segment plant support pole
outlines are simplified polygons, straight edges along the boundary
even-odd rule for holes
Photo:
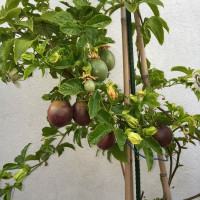
[[[128,45],[128,41],[127,24],[126,11],[125,7],[122,7],[121,10],[121,16],[122,34],[122,41],[123,57],[124,85],[124,93],[126,95],[124,96],[129,97],[130,93],[130,77],[129,66]],[[133,177],[132,158],[132,150],[127,144],[127,162],[125,165],[125,200],[132,200],[134,199],[133,190]],[[127,98],[126,98],[125,101],[125,103],[129,103],[129,99]]]
[[[127,22],[128,38],[128,45],[129,57],[130,75],[131,90],[131,94],[135,95],[136,91],[135,84],[135,77],[134,62],[133,43],[132,28],[131,17],[131,13],[126,9]],[[135,185],[136,191],[136,199],[139,200],[141,199],[141,194],[140,177],[140,162],[139,157],[135,152],[135,179],[136,187]]]
[[[138,13],[137,10],[134,14],[135,21],[137,34],[137,40],[139,48],[140,55],[141,61],[141,76],[145,86],[147,87],[151,87],[150,86],[148,71],[147,64],[145,51],[143,37],[141,33],[141,27],[140,18]],[[163,190],[164,199],[169,200],[171,200],[171,195],[169,186],[168,181],[166,169],[165,164],[164,162],[159,160],[160,174],[161,181]],[[159,159],[163,159],[163,156],[159,155],[158,156]]]

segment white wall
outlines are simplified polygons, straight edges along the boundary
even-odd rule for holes
[[[14,200],[103,200],[120,200],[124,199],[124,185],[119,162],[115,161],[111,164],[102,156],[95,158],[96,147],[89,148],[86,141],[84,141],[84,149],[77,147],[75,152],[69,149],[59,158],[53,156],[49,162],[49,166],[40,168],[25,180],[23,192],[16,191],[14,195]],[[46,119],[46,114],[49,104],[41,99],[42,94],[49,92],[54,85],[59,82],[56,80],[52,80],[50,76],[45,76],[42,80],[40,71],[36,71],[33,77],[22,83],[20,89],[15,88],[12,84],[7,84],[0,83],[0,126],[0,169],[6,162],[12,162],[15,156],[19,154],[21,150],[27,143],[32,142],[29,152],[33,153],[38,149],[41,144],[41,129],[47,124]],[[161,47],[154,38],[146,50],[147,56],[151,61],[153,66],[165,71],[167,77],[173,77],[174,74],[170,73],[170,68],[177,65],[190,66],[198,69],[200,64],[200,11],[200,0],[176,0],[165,2],[165,9],[161,9],[161,16],[167,21],[170,28],[170,34],[165,36],[165,44]],[[177,175],[171,185],[176,187],[172,189],[173,200],[181,200],[200,192],[200,169],[199,165],[200,161],[200,148],[198,143],[196,147],[188,145],[188,150],[184,152],[180,162],[185,166],[178,170]],[[117,43],[111,46],[116,58],[116,66],[111,75],[111,80],[115,81],[123,90],[122,57],[120,19],[120,13],[116,12],[113,16],[113,22],[109,27],[108,33]],[[161,91],[168,100],[184,106],[186,111],[194,114],[200,112],[200,105],[193,93],[181,86]],[[157,162],[152,171],[148,174],[145,161],[141,159],[141,182],[142,190],[144,190],[146,199],[151,199],[162,196],[162,191],[159,178],[159,168]],[[144,6],[142,10],[143,16],[151,14],[151,11]],[[4,4],[6,0],[1,0],[0,5]],[[72,141],[70,136],[66,141]],[[51,1],[54,6],[56,1]],[[166,163],[168,169],[169,163]]]

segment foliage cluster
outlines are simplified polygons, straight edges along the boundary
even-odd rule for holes
[[[99,0],[100,3],[95,8],[89,0],[73,0],[73,5],[61,0],[63,7],[50,8],[49,0],[34,0],[33,4],[28,0],[7,0],[5,5],[0,10],[0,52],[0,76],[2,81],[6,83],[12,82],[17,85],[21,81],[31,77],[36,69],[40,69],[43,77],[45,73],[50,73],[53,79],[59,79],[59,84],[48,93],[43,95],[43,100],[52,102],[58,100],[70,101],[72,95],[78,100],[88,101],[88,111],[92,122],[87,126],[79,126],[73,122],[65,128],[65,132],[61,132],[58,128],[50,124],[42,129],[43,143],[40,148],[35,154],[26,154],[30,143],[23,149],[20,155],[15,158],[13,163],[6,163],[0,173],[0,180],[6,180],[5,186],[0,189],[0,196],[7,200],[11,200],[11,194],[14,188],[22,190],[22,181],[42,164],[46,164],[50,156],[57,153],[60,157],[66,148],[75,149],[74,145],[63,140],[70,134],[74,135],[74,144],[82,147],[81,139],[87,138],[89,145],[94,146],[110,132],[114,132],[116,143],[106,152],[109,162],[112,156],[122,162],[126,162],[126,140],[134,144],[138,151],[143,149],[146,159],[149,172],[152,168],[154,161],[154,152],[169,156],[171,160],[169,178],[170,184],[177,169],[180,165],[179,160],[181,150],[186,149],[186,144],[191,143],[195,145],[195,140],[200,140],[200,115],[191,115],[185,112],[183,108],[162,98],[158,90],[180,84],[190,88],[200,100],[200,72],[181,66],[172,67],[172,71],[178,71],[184,73],[180,77],[167,80],[163,71],[152,67],[148,60],[151,88],[143,86],[143,90],[138,92],[134,95],[130,95],[130,104],[124,104],[124,95],[114,83],[95,80],[95,89],[92,93],[85,90],[84,86],[80,77],[91,74],[92,70],[91,61],[94,53],[98,55],[107,44],[114,43],[113,39],[107,36],[106,26],[111,24],[111,14],[124,5],[132,14],[137,11],[140,15],[142,25],[141,29],[145,44],[148,45],[153,34],[162,46],[164,39],[164,30],[169,31],[167,24],[160,16],[159,9],[164,4],[159,0],[127,0],[123,2],[116,0]],[[157,125],[167,125],[172,129],[174,138],[170,146],[163,148],[152,137],[157,131]],[[152,11],[153,17],[142,19],[139,8],[141,3],[146,3]],[[136,74],[136,85],[142,84],[141,75]],[[177,156],[177,161],[173,170],[172,156]],[[183,133],[181,137],[176,135],[176,130]],[[134,22],[132,28],[134,35],[136,27]],[[137,66],[141,71],[139,58]],[[117,96],[112,97],[113,93]],[[54,144],[57,139],[57,145]]]

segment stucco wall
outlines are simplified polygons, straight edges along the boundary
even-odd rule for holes
[[[111,164],[102,156],[95,158],[96,147],[89,148],[86,141],[84,141],[84,149],[77,147],[76,152],[67,149],[61,157],[54,156],[50,159],[48,167],[41,167],[25,180],[23,192],[16,191],[14,195],[14,200],[112,200],[120,200],[124,199],[124,185],[119,162],[115,161]],[[36,71],[33,77],[21,83],[20,90],[11,84],[6,85],[0,81],[0,169],[6,162],[12,162],[15,156],[19,154],[21,150],[27,143],[32,142],[30,149],[32,153],[40,147],[41,129],[47,124],[46,119],[46,114],[49,104],[41,99],[42,94],[49,92],[54,85],[58,83],[58,80],[53,80],[47,75],[42,79],[40,71]],[[167,77],[177,76],[177,73],[170,73],[170,67],[178,65],[189,66],[199,69],[200,63],[200,0],[175,0],[165,2],[165,9],[161,9],[161,16],[167,21],[170,28],[170,34],[165,34],[165,44],[161,47],[154,38],[146,50],[147,57],[149,58],[153,66],[165,71]],[[174,200],[181,200],[200,192],[200,147],[198,143],[197,146],[188,145],[188,150],[183,152],[181,163],[185,165],[178,170],[177,174],[171,186],[176,186],[171,191]],[[108,29],[108,33],[116,42],[111,49],[114,53],[116,58],[116,66],[111,74],[110,79],[118,84],[122,90],[123,88],[122,57],[120,13],[118,12],[112,14],[113,22]],[[162,191],[159,176],[159,168],[156,162],[152,171],[148,174],[145,161],[141,158],[141,186],[145,193],[146,199],[151,199],[162,196]],[[200,112],[200,105],[193,93],[181,86],[161,91],[170,102],[174,102],[185,107],[185,110],[193,114]],[[146,6],[142,7],[142,16],[151,14],[150,10]],[[53,0],[51,2],[53,6],[58,5],[57,1]],[[4,4],[6,0],[1,0],[0,5]],[[72,137],[66,139],[71,142]],[[167,169],[170,163],[166,163]]]

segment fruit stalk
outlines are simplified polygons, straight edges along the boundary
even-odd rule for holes
[[[141,76],[145,86],[148,87],[150,87],[150,83],[149,79],[148,70],[146,59],[146,57],[144,45],[143,37],[141,33],[141,25],[140,18],[137,10],[134,14],[135,21],[138,41],[137,41],[138,43],[140,55],[141,63]],[[171,194],[168,182],[168,179],[165,164],[164,162],[159,160],[160,174],[161,181],[162,185],[164,198],[167,200],[171,200]],[[158,156],[159,159],[163,159],[163,156],[159,155]]]
[[[129,70],[128,43],[127,23],[126,12],[125,7],[122,7],[121,10],[121,15],[122,33],[122,39],[123,57],[123,61],[124,85],[124,93],[126,97],[128,97],[130,94],[130,75]],[[132,157],[132,150],[127,144],[127,162],[125,165],[125,200],[132,200],[134,199],[133,192],[133,176]],[[125,103],[130,103],[129,99],[125,97]]]

